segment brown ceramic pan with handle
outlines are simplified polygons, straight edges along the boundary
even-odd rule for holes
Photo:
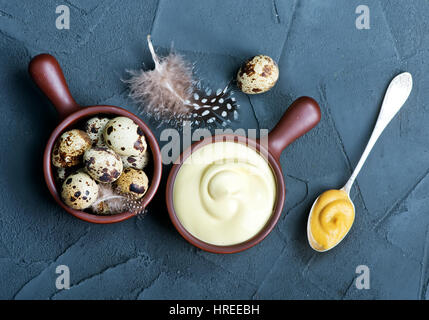
[[[168,178],[166,193],[166,202],[170,218],[178,232],[190,243],[203,250],[215,253],[236,253],[247,249],[255,245],[261,241],[272,231],[281,215],[285,198],[285,184],[280,162],[280,156],[282,152],[287,146],[317,125],[321,117],[321,112],[318,103],[313,99],[309,97],[301,97],[294,101],[274,128],[268,135],[267,143],[237,135],[216,135],[195,143],[179,157],[178,161],[173,165]],[[208,144],[223,141],[233,141],[237,143],[241,143],[259,152],[269,163],[276,179],[277,188],[276,201],[272,215],[262,230],[252,238],[242,243],[226,246],[219,246],[204,242],[195,237],[183,227],[174,209],[173,194],[174,182],[183,162],[190,156],[192,152]]]
[[[60,122],[52,133],[48,141],[44,152],[43,165],[45,181],[50,192],[57,203],[65,210],[76,217],[89,222],[98,223],[113,223],[122,221],[136,215],[131,212],[125,212],[113,215],[96,215],[88,213],[84,211],[75,210],[65,205],[60,198],[60,190],[55,181],[51,159],[52,150],[55,142],[64,131],[71,129],[76,125],[84,120],[100,114],[107,115],[112,117],[119,116],[127,117],[133,120],[143,131],[152,156],[153,169],[152,176],[148,190],[142,199],[142,204],[145,208],[154,196],[158,188],[160,182],[162,169],[161,154],[158,144],[155,137],[149,128],[140,118],[128,111],[120,107],[103,105],[83,107],[77,104],[71,95],[66,82],[62,71],[56,59],[52,56],[48,54],[40,54],[32,59],[29,65],[29,73],[35,83],[50,100],[58,112],[60,120]]]

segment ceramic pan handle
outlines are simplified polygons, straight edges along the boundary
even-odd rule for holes
[[[275,127],[268,135],[268,150],[278,161],[282,152],[287,146],[317,125],[321,118],[321,112],[318,103],[313,99],[309,97],[300,97],[291,104]]]
[[[41,90],[49,99],[53,104],[57,110],[61,121],[68,116],[81,108],[75,101],[71,95],[62,71],[56,59],[52,56],[48,54],[40,54],[33,58],[30,62],[28,71],[33,80]]]

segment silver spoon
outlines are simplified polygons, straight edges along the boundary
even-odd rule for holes
[[[355,180],[377,140],[386,127],[404,104],[411,93],[412,87],[412,77],[410,73],[406,72],[398,75],[391,81],[386,92],[378,118],[370,138],[360,159],[347,183],[340,189],[346,192],[350,201],[353,206],[353,210],[355,209],[354,205],[350,198],[350,191]],[[335,245],[328,249],[325,249],[317,244],[311,232],[310,222],[313,212],[313,208],[319,197],[318,197],[311,208],[307,225],[307,235],[310,246],[315,250],[319,252],[324,252],[333,248],[341,242],[350,230],[350,228],[344,236]]]

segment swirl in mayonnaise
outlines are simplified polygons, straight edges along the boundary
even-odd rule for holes
[[[183,163],[175,179],[173,190],[173,203],[176,214],[184,228],[197,238],[207,243],[224,246],[241,243],[255,236],[266,224],[273,212],[276,196],[276,181],[270,165],[259,153],[243,144],[235,142],[216,142],[204,146],[194,151]]]

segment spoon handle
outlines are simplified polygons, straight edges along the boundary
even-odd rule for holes
[[[370,152],[381,134],[406,101],[412,89],[412,77],[410,73],[406,72],[398,75],[391,81],[387,89],[378,118],[370,138],[360,159],[350,178],[342,189],[349,194],[352,186],[355,180],[366,160]]]

